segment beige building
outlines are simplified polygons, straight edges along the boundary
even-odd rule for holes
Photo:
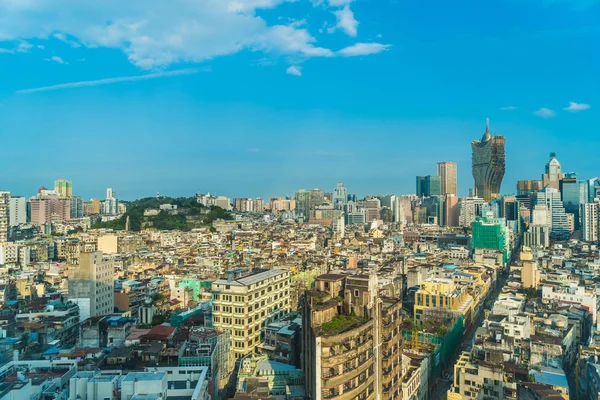
[[[445,196],[449,194],[457,195],[457,164],[454,162],[449,162],[445,161],[437,164],[438,175],[440,178],[440,182],[441,196]]]
[[[524,247],[524,248],[520,255],[520,258],[523,264],[521,272],[521,278],[522,284],[524,288],[537,288],[540,282],[540,272],[536,260],[535,261],[531,252],[528,248]]]
[[[118,252],[118,239],[117,235],[113,234],[108,234],[97,237],[97,249],[105,254],[114,254]]]
[[[414,321],[416,325],[421,326],[425,322],[424,311],[433,308],[440,308],[445,309],[455,314],[465,316],[465,325],[467,325],[471,319],[474,305],[474,299],[464,287],[455,284],[452,279],[444,278],[430,278],[421,282],[419,290],[415,292]]]
[[[290,297],[291,275],[290,271],[273,269],[274,270],[255,270],[249,273],[245,270],[238,270],[228,271],[228,278],[216,280],[212,284],[213,310],[213,324],[216,329],[231,332],[231,350],[237,360],[253,352],[260,343],[262,329],[267,323],[276,321],[290,311]]]
[[[103,256],[102,252],[91,252],[79,254],[79,265],[69,265],[68,295],[69,299],[80,306],[80,321],[93,317],[112,314],[114,310],[114,267],[112,262],[103,260]]]

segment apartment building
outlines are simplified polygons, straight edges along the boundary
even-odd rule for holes
[[[466,326],[470,322],[474,304],[474,300],[465,287],[457,285],[452,279],[444,278],[430,278],[420,283],[419,289],[415,294],[414,319],[416,325],[422,325],[425,321],[424,313],[426,309],[437,308],[441,308],[446,309],[453,313],[464,316]]]
[[[592,324],[597,324],[597,294],[595,290],[587,288],[583,286],[579,286],[573,283],[569,283],[568,286],[554,285],[547,284],[542,287],[542,298],[550,300],[563,301],[571,303],[579,303],[589,308],[592,317]]]
[[[103,260],[103,256],[102,252],[91,252],[79,254],[79,264],[69,266],[68,295],[70,300],[79,305],[80,309],[80,321],[93,317],[111,314],[114,312],[114,266],[112,262]]]
[[[241,358],[250,353],[260,344],[262,329],[267,323],[278,320],[290,311],[290,297],[291,275],[289,271],[276,269],[270,270],[257,269],[250,271],[238,269],[226,271],[227,278],[214,281],[211,288],[213,301],[213,324],[216,329],[230,332],[232,340],[231,349],[236,359]]]
[[[328,399],[342,400],[379,398],[384,399],[396,399],[401,397],[403,392],[401,334],[401,300],[382,298],[378,296],[377,279],[375,275],[361,275],[347,276],[335,274],[325,274],[316,278],[316,289],[307,291],[301,300],[303,327],[302,365],[306,375],[306,395],[313,400]]]

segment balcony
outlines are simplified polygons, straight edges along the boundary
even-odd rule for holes
[[[322,383],[322,387],[326,389],[333,388],[345,383],[352,381],[366,371],[371,367],[370,363],[365,363],[360,365],[356,368],[354,368],[340,375],[333,377],[328,378]]]

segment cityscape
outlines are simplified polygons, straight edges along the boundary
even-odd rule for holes
[[[600,0],[0,0],[0,400],[600,400],[600,68]]]
[[[40,187],[32,197],[0,192],[0,309],[1,398],[72,399],[450,399],[598,399],[600,381],[598,311],[600,252],[600,180],[564,171],[556,153],[550,153],[546,165],[539,168],[539,179],[513,181],[514,195],[500,193],[505,170],[511,159],[505,151],[507,137],[492,132],[488,119],[482,137],[471,142],[473,183],[467,197],[457,197],[459,184],[456,170],[467,167],[448,160],[437,163],[437,175],[416,175],[414,194],[356,196],[339,181],[331,191],[299,189],[293,197],[233,198],[207,193],[175,198],[160,195],[132,201],[119,201],[118,192],[107,187],[105,199],[78,198],[75,183],[59,177],[51,188]]]

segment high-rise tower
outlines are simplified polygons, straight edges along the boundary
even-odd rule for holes
[[[62,179],[55,180],[54,185],[54,190],[58,193],[59,197],[71,197],[72,195],[72,182],[61,178]]]
[[[441,191],[441,195],[444,196],[451,194],[458,195],[457,190],[457,164],[454,162],[449,162],[446,161],[437,163],[438,175],[440,177]]]
[[[489,118],[486,122],[486,130],[481,140],[476,140],[472,142],[472,171],[474,179],[475,191],[476,196],[483,198],[487,203],[500,197],[500,190],[502,181],[505,171],[505,145],[506,141],[504,136],[498,135],[494,137],[489,131]]]
[[[542,181],[544,187],[549,186],[555,189],[559,190],[560,182],[564,176],[561,169],[561,164],[557,159],[555,153],[550,153],[550,158],[548,162],[545,167],[545,174],[542,175]]]

